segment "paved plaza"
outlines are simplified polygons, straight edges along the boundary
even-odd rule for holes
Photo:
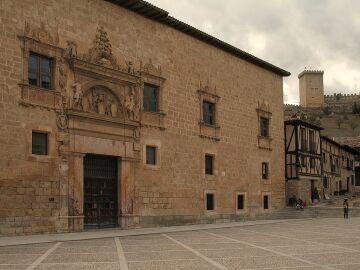
[[[303,270],[336,269],[351,270],[360,269],[360,218],[353,218],[346,221],[339,219],[294,220],[283,222],[224,228],[214,228],[205,230],[169,232],[154,234],[71,241],[0,247],[0,269],[99,269],[103,270],[112,269],[150,270],[157,269],[202,269],[206,270],[219,269],[282,269]]]

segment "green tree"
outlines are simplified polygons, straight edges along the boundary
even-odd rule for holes
[[[356,102],[354,102],[352,112],[353,110],[353,114],[358,114],[359,113],[359,109]]]
[[[341,125],[344,123],[344,119],[340,116],[339,115],[336,119],[336,123],[339,129],[340,129]]]
[[[352,131],[354,135],[355,130],[357,129],[359,125],[355,119],[350,122],[350,126],[352,130]]]
[[[324,107],[323,112],[325,115],[330,115],[332,112],[331,108],[329,106],[325,106],[327,107]]]

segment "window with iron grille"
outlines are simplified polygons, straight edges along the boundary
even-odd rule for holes
[[[263,209],[269,209],[269,195],[264,195],[263,198]]]
[[[261,136],[264,137],[269,137],[269,120],[268,118],[260,117],[260,128]]]
[[[153,112],[158,112],[159,110],[159,87],[157,86],[152,85],[148,84],[144,84],[143,95],[143,105],[144,111]]]
[[[48,155],[48,134],[46,133],[36,132],[32,132],[32,154],[37,155]]]
[[[205,157],[205,174],[209,175],[213,175],[214,156],[212,155],[210,155],[206,154]]]
[[[156,149],[157,151],[156,147],[152,146],[146,146],[146,164],[151,165],[156,165]]]
[[[206,209],[207,211],[211,211],[215,209],[215,198],[213,193],[207,193],[206,196]]]
[[[204,123],[208,124],[209,125],[214,125],[215,123],[215,104],[211,102],[205,101],[203,101],[203,119]]]
[[[237,197],[237,208],[238,210],[242,210],[244,209],[244,205],[245,201],[244,203],[245,197],[244,199],[244,194],[238,194]]]
[[[31,85],[39,87],[46,89],[51,89],[52,85],[52,78],[53,60],[47,57],[32,53],[30,53],[28,60],[28,83]]]
[[[262,165],[262,179],[268,179],[269,168],[269,164],[267,162],[263,162]]]

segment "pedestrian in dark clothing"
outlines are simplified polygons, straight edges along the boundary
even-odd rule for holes
[[[343,205],[344,213],[344,219],[348,219],[349,205],[347,199],[344,199]]]

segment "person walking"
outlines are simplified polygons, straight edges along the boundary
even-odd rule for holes
[[[348,219],[348,215],[349,207],[348,200],[346,199],[345,198],[343,203],[344,215],[344,219]]]

